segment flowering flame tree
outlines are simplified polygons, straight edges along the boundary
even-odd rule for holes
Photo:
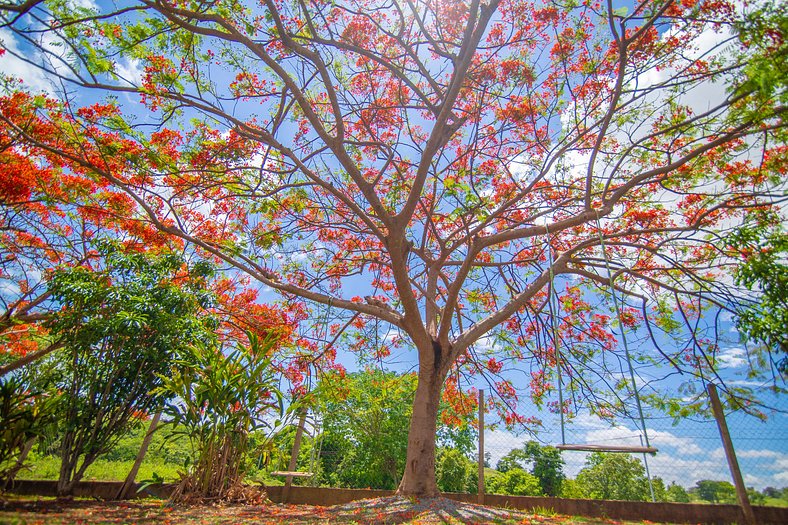
[[[46,95],[9,80],[0,104],[5,154],[52,175],[81,177],[122,196],[125,215],[233,267],[294,303],[322,304],[331,311],[327,337],[355,329],[354,346],[383,358],[401,340],[416,350],[419,371],[401,494],[434,495],[436,418],[442,394],[462,412],[472,413],[474,401],[460,381],[468,374],[491,374],[502,416],[510,423],[518,422],[517,399],[526,390],[537,402],[556,385],[559,368],[570,397],[560,411],[604,387],[606,355],[618,353],[613,325],[658,332],[686,326],[689,337],[678,347],[651,352],[650,357],[691,373],[714,374],[715,345],[693,329],[705,304],[732,309],[741,295],[728,276],[742,256],[724,238],[747,214],[775,223],[786,191],[785,86],[777,57],[786,57],[784,16],[768,6],[755,14],[728,0],[642,0],[624,7],[588,0],[533,2],[522,0],[260,0],[126,0],[106,9],[90,2],[28,0],[1,5],[6,58],[22,62],[55,82]],[[620,316],[592,307],[591,294],[613,290],[622,299]],[[400,335],[382,345],[376,336],[382,322]],[[530,368],[524,382],[506,375],[517,363]],[[591,398],[600,414],[617,409],[601,395]],[[335,347],[314,350],[329,360]]]

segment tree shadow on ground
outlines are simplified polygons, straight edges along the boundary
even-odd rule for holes
[[[0,525],[38,524],[43,525],[105,525],[132,522],[136,525],[324,525],[467,525],[488,524],[509,525],[574,523],[593,524],[606,523],[602,520],[576,520],[566,517],[544,517],[510,509],[503,509],[459,502],[443,498],[415,499],[390,496],[328,507],[272,504],[264,505],[211,505],[173,506],[159,500],[116,501],[112,502],[81,500],[60,501],[50,498],[37,500],[13,498],[0,501]]]

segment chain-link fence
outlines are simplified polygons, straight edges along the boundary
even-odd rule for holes
[[[655,487],[657,499],[670,500],[680,499],[682,491],[676,488],[668,495],[664,493],[674,484],[694,494],[693,499],[735,500],[735,494],[730,493],[732,478],[718,427],[715,419],[685,418],[677,421],[668,416],[652,415],[645,419],[646,433],[640,428],[640,420],[620,421],[614,425],[588,414],[581,413],[564,425],[562,438],[560,417],[555,414],[542,414],[545,430],[535,435],[525,433],[517,435],[501,429],[485,432],[485,449],[488,465],[494,470],[502,460],[506,469],[506,458],[517,457],[512,451],[523,447],[530,440],[536,440],[542,445],[598,445],[602,447],[641,447],[648,444],[659,450],[656,454],[629,453],[620,455],[629,460],[617,460],[601,466],[602,458],[587,451],[566,450],[560,454],[564,462],[563,473],[568,479],[597,485],[593,487],[579,486],[571,481],[565,495],[580,497],[591,497],[606,489],[598,485],[635,484],[639,468],[631,465],[632,459],[642,465],[640,474],[652,480],[651,488],[643,484],[647,499],[651,498],[650,489]],[[742,412],[727,413],[726,419],[745,484],[761,493],[769,487],[780,489],[788,485],[788,402],[777,398],[775,409],[769,412],[767,422]],[[703,491],[703,480],[722,482],[723,492],[715,495]],[[533,463],[525,461],[527,470],[533,470]],[[624,475],[624,471],[631,467],[633,471]]]
[[[645,434],[638,419],[618,421],[614,424],[582,411],[562,425],[559,414],[544,411],[538,415],[544,425],[537,434],[505,430],[497,425],[493,415],[488,413],[484,436],[486,492],[519,495],[549,495],[580,498],[736,502],[732,477],[717,424],[713,418],[691,417],[677,420],[650,410],[645,419]],[[317,421],[307,428],[299,454],[297,470],[312,472],[313,477],[296,480],[296,484],[333,487],[370,488],[395,488],[404,467],[407,428],[401,428],[399,435],[381,434],[386,443],[345,440],[326,433]],[[752,495],[756,504],[776,504],[760,499],[766,491],[784,499],[782,489],[788,485],[788,403],[784,398],[774,397],[766,422],[740,411],[726,414],[726,419],[745,484],[755,489]],[[451,491],[475,492],[478,450],[474,435],[471,444],[461,454],[445,455],[445,451],[439,451],[437,465],[439,484],[451,481]],[[564,450],[560,453],[545,447],[562,445],[599,446],[602,454],[575,450]],[[657,449],[656,454],[604,452],[609,448],[643,447],[647,445]],[[285,439],[281,444],[280,468],[286,465],[292,442]],[[558,486],[550,480],[551,468],[567,479]],[[458,484],[457,476],[464,476],[465,481]],[[443,442],[444,447],[455,446],[450,442]],[[527,446],[528,441],[535,441],[538,445]]]

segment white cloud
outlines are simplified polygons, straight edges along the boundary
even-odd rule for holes
[[[776,451],[760,449],[761,450],[751,450],[737,451],[737,457],[742,458],[764,458],[777,459],[788,458],[788,455]]]
[[[750,474],[744,474],[743,477],[746,486],[765,486],[764,478]]]
[[[134,58],[128,59],[124,59],[120,62],[115,63],[114,67],[116,75],[127,83],[133,86],[140,86],[142,82],[142,70],[140,61]]]
[[[32,92],[42,92],[53,93],[53,84],[48,80],[40,69],[26,62],[20,57],[27,55],[19,48],[19,43],[14,36],[12,32],[4,28],[0,28],[0,46],[6,50],[6,53],[0,56],[0,70],[3,74],[23,80],[22,81],[24,86],[28,87]]]
[[[773,478],[776,481],[780,483],[788,483],[788,471],[784,471],[774,475]]]
[[[477,340],[474,344],[475,350],[479,353],[487,353],[493,351],[494,349],[495,338],[490,335],[486,335]]]
[[[621,426],[614,426],[591,431],[585,434],[585,438],[588,443],[607,445],[640,446],[641,442],[642,431]],[[691,438],[681,437],[666,431],[652,430],[648,432],[650,444],[661,450],[667,448],[674,449],[671,454],[693,455],[703,453],[703,449]]]
[[[717,355],[718,364],[719,368],[739,368],[747,365],[748,363],[746,350],[739,347],[731,347],[725,348]]]
[[[517,448],[522,447],[528,439],[516,436],[510,432],[503,430],[485,431],[485,453],[490,453],[490,466],[494,468],[499,460],[511,450]]]
[[[10,281],[0,281],[0,296],[16,296],[21,293],[21,289],[18,284]]]
[[[662,478],[667,483],[674,482],[685,487],[693,487],[698,480],[706,479],[727,480],[731,477],[725,461],[718,461],[711,458],[694,459],[675,454],[660,453],[648,459],[651,476]]]
[[[69,7],[74,8],[83,8],[87,9],[98,10],[98,4],[92,0],[68,0],[66,3]]]
[[[726,381],[726,384],[730,386],[745,387],[763,387],[768,386],[768,382],[760,381],[738,380],[732,381]]]

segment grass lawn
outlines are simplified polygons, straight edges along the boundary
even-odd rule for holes
[[[327,524],[368,525],[376,524],[403,525],[450,525],[491,524],[508,525],[545,524],[599,525],[635,523],[554,515],[548,511],[541,515],[508,509],[502,509],[455,502],[444,499],[411,500],[402,498],[390,497],[359,501],[331,507],[271,504],[262,506],[244,505],[172,507],[159,500],[145,500],[129,502],[101,502],[86,500],[58,501],[51,498],[25,499],[15,498],[0,500],[0,525],[186,525],[284,525]]]

